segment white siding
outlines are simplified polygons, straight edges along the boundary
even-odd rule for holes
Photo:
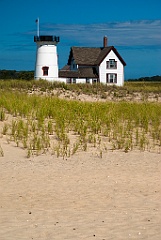
[[[55,80],[55,81],[62,82],[66,83],[67,79],[65,78],[58,78],[56,79]]]
[[[117,84],[115,85],[122,86],[123,86],[124,82],[124,67],[120,60],[119,59],[115,54],[112,49],[110,52],[103,61],[100,65],[99,68],[99,74],[100,82],[106,84],[106,74],[109,73],[117,74]],[[116,62],[117,60],[117,69],[107,69],[106,66],[106,62],[110,60],[108,59],[115,59]]]
[[[76,83],[86,83],[86,79],[80,78],[78,79],[76,79]]]
[[[81,83],[85,84],[86,82],[86,78],[77,78],[76,81],[76,83]],[[57,81],[64,82],[65,83],[69,83],[69,79],[67,78],[58,78]],[[92,84],[92,79],[89,79],[89,83]],[[71,78],[71,83],[73,83],[73,78]]]

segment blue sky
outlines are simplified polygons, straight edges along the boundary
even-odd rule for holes
[[[137,0],[133,1],[127,0],[116,0],[112,1],[104,0],[95,1],[89,0],[74,1],[58,0],[60,1],[50,0],[43,1],[39,0],[0,0],[0,7],[1,11],[0,18],[0,69],[30,70],[34,70],[36,51],[36,46],[33,40],[34,35],[36,35],[36,25],[35,21],[39,16],[40,22],[40,35],[53,35],[60,36],[60,43],[58,44],[59,68],[63,67],[67,63],[70,47],[74,46],[101,47],[103,43],[103,36],[108,36],[108,45],[115,46],[127,64],[125,71],[125,79],[142,77],[146,76],[161,75],[161,0]]]

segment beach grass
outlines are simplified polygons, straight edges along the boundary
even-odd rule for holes
[[[35,94],[30,95],[24,90],[33,89],[33,83],[28,81],[4,81],[5,83],[0,82],[0,107],[1,135],[6,137],[8,142],[13,141],[18,147],[20,146],[27,150],[28,158],[32,154],[40,154],[49,152],[58,156],[68,157],[78,151],[86,151],[93,148],[97,150],[101,156],[104,151],[121,149],[126,152],[136,149],[160,152],[161,142],[161,106],[159,102],[149,102],[145,101],[137,103],[124,101],[118,102],[89,102],[71,101],[59,98],[55,96],[47,95],[43,96]],[[51,89],[51,83],[42,81],[34,82],[34,88],[38,88],[37,84],[46,90],[48,85]],[[150,87],[149,86],[143,86],[147,90],[154,89],[154,85]],[[131,82],[127,88],[132,88]],[[111,86],[111,90],[117,88]],[[1,86],[6,83],[5,87]]]

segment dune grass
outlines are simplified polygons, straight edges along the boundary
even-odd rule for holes
[[[161,107],[160,103],[152,103],[146,102],[138,103],[122,101],[123,102],[98,102],[94,103],[63,100],[56,97],[48,96],[29,95],[23,91],[12,90],[13,86],[1,88],[0,93],[0,120],[2,124],[1,134],[6,136],[7,142],[14,141],[16,146],[20,146],[26,149],[28,158],[33,154],[41,154],[47,151],[58,156],[68,157],[78,151],[86,151],[92,148],[96,149],[101,158],[104,151],[121,149],[123,151],[127,152],[134,149],[153,151],[160,152],[161,142]],[[26,89],[25,85],[20,88]]]

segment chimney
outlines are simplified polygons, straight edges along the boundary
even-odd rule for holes
[[[107,44],[108,40],[106,36],[104,36],[103,41],[103,47],[107,47]]]

